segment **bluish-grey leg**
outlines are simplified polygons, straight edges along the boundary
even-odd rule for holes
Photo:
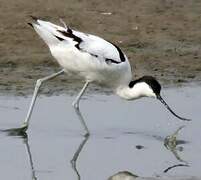
[[[86,132],[85,136],[89,136],[90,133],[88,128],[81,113],[79,109],[79,103],[82,96],[87,88],[89,84],[89,82],[87,81],[78,95],[75,99],[72,104],[75,110],[76,114],[77,114],[80,121]]]
[[[26,131],[28,129],[29,125],[30,118],[34,107],[37,96],[40,88],[43,82],[44,83],[46,81],[47,81],[56,77],[64,73],[64,69],[62,69],[62,70],[49,76],[39,79],[38,79],[36,83],[34,92],[32,98],[29,108],[27,115],[23,123],[21,128],[19,128],[19,130],[22,129],[24,131]]]

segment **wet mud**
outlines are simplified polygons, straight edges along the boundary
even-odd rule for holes
[[[201,79],[201,23],[200,19],[201,13],[200,9],[201,1],[197,0],[187,1],[189,0],[163,0],[149,1],[145,0],[137,1],[130,0],[124,1],[119,0],[111,1],[106,1],[64,0],[56,1],[52,0],[46,1],[39,0],[35,1],[14,0],[2,0],[0,3],[0,20],[1,18],[0,37],[0,91],[8,93],[21,95],[31,93],[36,79],[46,76],[60,69],[58,65],[51,56],[47,47],[33,30],[26,24],[31,21],[29,16],[32,15],[60,24],[59,19],[60,17],[70,26],[75,29],[97,35],[115,43],[122,48],[130,60],[135,78],[144,75],[151,75],[155,76],[161,81],[164,86],[179,86],[191,82],[199,82]],[[60,92],[70,88],[73,93],[76,88],[80,88],[80,81],[66,75],[48,83],[46,88],[42,89],[44,93]],[[93,90],[100,89],[94,86]]]

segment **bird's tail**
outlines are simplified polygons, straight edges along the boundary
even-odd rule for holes
[[[57,45],[61,40],[63,40],[62,34],[58,31],[65,31],[65,28],[56,25],[46,21],[41,20],[35,17],[31,16],[34,21],[34,22],[28,24],[32,26],[38,34],[45,42],[49,47]]]

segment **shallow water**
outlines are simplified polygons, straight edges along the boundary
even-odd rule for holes
[[[185,122],[177,119],[168,112],[161,103],[156,100],[146,98],[139,100],[127,102],[113,95],[101,95],[94,94],[85,96],[81,103],[81,113],[91,132],[91,136],[88,139],[83,137],[84,132],[81,126],[77,115],[71,105],[74,98],[66,94],[48,97],[42,96],[39,97],[32,115],[30,127],[27,133],[27,137],[14,136],[10,136],[6,133],[0,133],[0,147],[1,151],[0,158],[1,179],[13,179],[26,180],[34,178],[45,180],[50,180],[79,179],[79,174],[81,179],[86,180],[104,180],[119,171],[127,170],[139,176],[147,176],[152,177],[159,176],[201,176],[200,168],[201,164],[201,146],[200,135],[201,123],[200,118],[201,96],[201,87],[193,86],[179,88],[165,89],[162,94],[167,103],[180,115],[192,119],[192,122]],[[0,116],[1,114],[0,128],[3,129],[18,127],[25,117],[31,97],[25,98],[26,97],[2,96],[0,98]],[[186,126],[179,131],[177,139],[178,145],[173,150],[167,149],[164,145],[164,140],[167,136],[172,134],[182,125]],[[74,169],[70,162],[74,155],[78,157]],[[179,164],[188,165],[188,167],[184,166],[171,167]]]

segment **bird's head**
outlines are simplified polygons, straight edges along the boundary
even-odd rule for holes
[[[141,97],[150,97],[158,99],[173,115],[182,120],[186,121],[190,121],[190,119],[188,119],[178,116],[169,106],[161,96],[160,91],[161,93],[161,86],[160,84],[154,77],[150,76],[144,76],[136,80],[130,82],[129,85],[130,88],[135,89],[135,92],[137,92],[138,98]]]
[[[139,97],[150,97],[157,98],[158,95],[160,95],[161,87],[160,83],[153,77],[151,76],[144,76],[136,80],[132,81],[129,83],[129,87],[133,89],[138,92],[139,93],[137,93]]]

